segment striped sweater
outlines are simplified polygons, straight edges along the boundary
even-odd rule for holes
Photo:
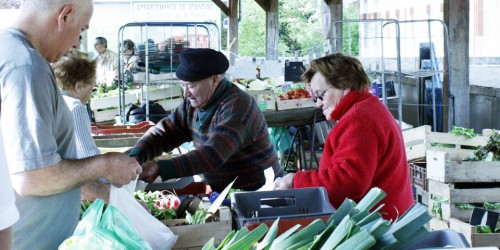
[[[130,155],[136,157],[141,164],[175,148],[186,142],[193,141],[195,149],[169,160],[159,160],[160,174],[163,181],[168,179],[203,174],[204,178],[214,191],[222,191],[235,177],[240,176],[232,187],[249,191],[258,189],[265,184],[264,170],[269,167],[273,167],[275,175],[282,173],[274,149],[269,136],[266,122],[254,99],[236,86],[224,79],[219,85],[204,110],[191,107],[190,103],[185,99],[182,104],[173,111],[171,115],[162,120],[142,137],[131,150]]]

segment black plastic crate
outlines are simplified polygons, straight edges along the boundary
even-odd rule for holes
[[[311,217],[320,217],[330,215],[335,211],[329,201],[326,189],[322,187],[316,187],[312,188],[307,188],[283,190],[252,192],[239,192],[231,194],[231,206],[233,210],[237,224],[237,230],[247,224],[251,224],[257,222],[273,221],[279,217],[283,219],[289,219]]]

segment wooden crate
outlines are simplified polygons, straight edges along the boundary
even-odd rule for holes
[[[422,187],[418,186],[415,185],[415,202],[418,203],[422,204],[426,206],[428,206],[429,202],[429,195],[428,191],[423,189]]]
[[[268,111],[275,111],[276,109],[276,103],[275,94],[273,90],[249,90],[247,93],[253,97],[259,106],[259,107],[263,112]]]
[[[430,125],[426,125],[403,131],[402,132],[408,161],[426,158],[426,150],[438,150],[450,153],[450,158],[454,160],[461,160],[467,157],[476,150],[473,147],[484,145],[485,146],[492,131],[491,129],[486,129],[482,131],[482,134],[472,138],[464,135],[457,135],[449,133],[432,132]],[[453,148],[441,146],[445,143]]]
[[[449,221],[452,217],[464,221],[469,221],[472,211],[471,209],[461,209],[457,208],[456,204],[469,203],[480,203],[489,202],[491,203],[500,202],[500,187],[484,187],[478,183],[476,187],[474,187],[474,183],[443,183],[429,178],[429,213],[434,216],[436,216],[432,212],[436,197],[445,199],[446,202],[441,203],[442,215],[442,220]],[[500,210],[491,210],[494,211],[500,212]]]
[[[174,109],[181,104],[183,100],[183,96],[181,88],[177,85],[168,85],[160,88],[150,89],[148,95],[149,100],[155,102],[159,103],[164,109],[168,111]],[[144,92],[138,90],[137,96],[138,100],[142,101],[144,104],[146,96]]]
[[[315,107],[315,104],[311,98],[297,98],[299,99],[281,100],[276,99],[276,104],[277,110],[283,110],[294,109],[311,107]]]
[[[481,203],[488,202],[493,203],[500,202],[500,162],[487,162],[467,161],[453,160],[450,153],[441,151],[432,150],[428,150],[426,154],[427,170],[427,175],[429,186],[429,209],[431,210],[434,203],[434,197],[440,197],[448,201],[448,204],[442,203],[442,213],[444,221],[452,218],[456,218],[463,221],[469,221],[472,211],[471,209],[463,209],[457,208],[456,204],[467,203]]]
[[[165,86],[154,88],[150,87],[148,93],[148,97],[150,101],[158,101],[168,99],[178,98],[182,98],[182,91],[179,85],[163,85]],[[145,101],[146,95],[146,90],[143,91],[139,90],[137,92],[137,99],[141,101]]]
[[[222,241],[232,230],[232,219],[229,207],[221,206],[215,216],[220,219],[217,221],[209,222],[202,224],[173,226],[185,220],[167,220],[162,222],[167,225],[178,238],[172,249],[201,249],[213,236],[214,240],[214,245],[219,245]]]
[[[441,230],[448,229],[449,227],[449,223],[448,221],[440,220],[436,218],[433,217],[428,223],[427,226],[429,230]]]
[[[94,113],[96,123],[99,123],[109,121],[115,121],[115,116],[119,114],[119,107],[120,105],[118,96],[109,96],[111,97],[95,98],[91,99],[91,107]],[[125,105],[130,103],[134,103],[134,104],[138,102],[137,97],[135,93],[125,94]]]
[[[469,224],[460,220],[451,217],[450,222],[450,228],[454,230],[463,234],[469,243],[473,247],[480,247],[493,246],[500,247],[500,233],[494,233],[490,234],[478,233],[475,226]]]
[[[428,150],[426,158],[427,166],[427,178],[446,183],[462,183],[466,182],[481,183],[492,183],[496,182],[500,183],[500,162],[491,162],[465,161],[453,160],[450,153],[442,151]]]

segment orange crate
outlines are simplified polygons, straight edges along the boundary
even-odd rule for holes
[[[149,121],[144,121],[134,125],[121,125],[117,126],[111,125],[93,125],[92,128],[92,134],[95,135],[102,135],[123,134],[131,134],[144,133],[151,127],[155,125],[155,124]]]

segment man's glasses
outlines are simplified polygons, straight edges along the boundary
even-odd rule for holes
[[[325,94],[329,89],[333,88],[333,86],[330,87],[321,92],[317,91],[312,91],[312,90],[309,85],[309,89],[308,90],[310,94],[313,101],[313,102],[317,102],[318,100],[323,101],[323,98]]]

